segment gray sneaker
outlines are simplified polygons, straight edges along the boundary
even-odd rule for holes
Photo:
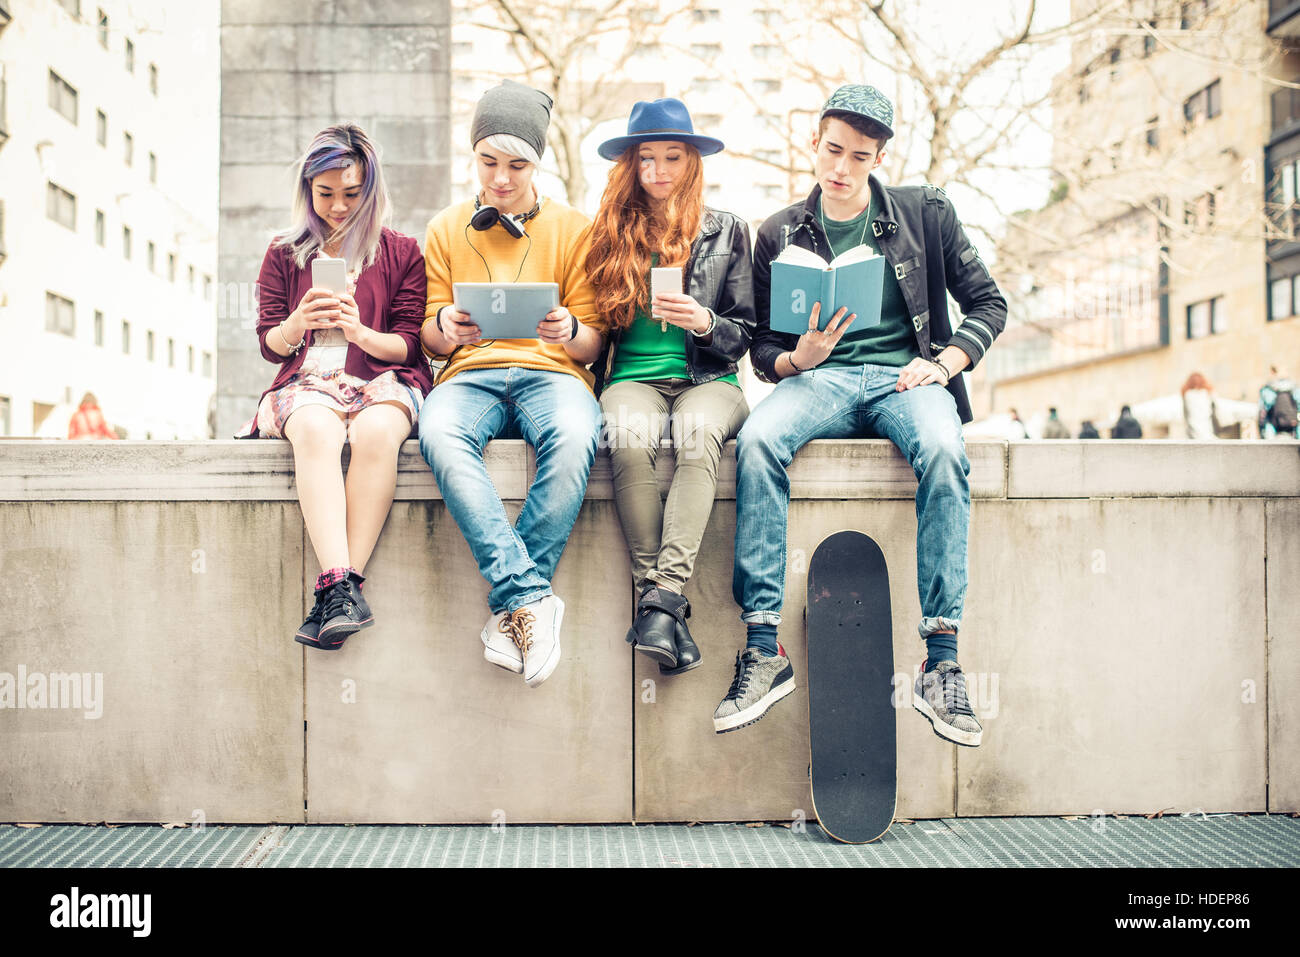
[[[490,616],[481,633],[481,639],[484,645],[484,658],[490,663],[516,674],[522,674],[524,669],[522,652],[513,639],[505,621],[507,613],[503,611]]]
[[[937,663],[934,670],[928,673],[923,670],[914,683],[913,707],[929,720],[936,735],[960,745],[975,747],[981,744],[982,728],[969,704],[964,674],[956,661],[945,660]]]
[[[728,692],[714,713],[713,720],[716,733],[723,733],[753,724],[764,716],[771,706],[795,690],[792,665],[783,652],[773,657],[763,656],[757,649],[747,648],[736,657],[736,673]]]

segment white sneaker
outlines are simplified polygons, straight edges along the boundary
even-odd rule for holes
[[[510,635],[509,630],[504,624],[507,614],[503,611],[490,616],[481,633],[481,639],[484,645],[484,659],[490,663],[516,674],[523,674],[524,664],[522,653]]]
[[[504,619],[501,627],[506,629],[523,654],[523,673],[525,681],[530,687],[536,687],[546,680],[555,670],[561,655],[559,633],[565,605],[556,595],[550,595],[519,608]]]

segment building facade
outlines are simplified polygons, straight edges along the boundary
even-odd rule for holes
[[[972,380],[978,414],[1017,408],[1026,420],[1054,405],[1074,432],[1087,418],[1105,433],[1123,404],[1168,409],[1158,399],[1177,394],[1192,372],[1203,373],[1223,399],[1253,401],[1272,364],[1295,369],[1300,363],[1300,333],[1294,277],[1300,273],[1300,245],[1294,241],[1295,163],[1300,157],[1300,102],[1287,84],[1300,80],[1300,64],[1286,38],[1300,27],[1300,5],[1259,0],[1172,2],[1134,2],[1074,43],[1070,65],[1059,76],[1054,93],[1054,203],[1011,218],[997,256],[1010,307],[1008,328]],[[1181,424],[1153,414],[1146,434],[1183,437]],[[1098,6],[1075,1],[1075,17]]]
[[[131,438],[197,438],[209,435],[209,412],[215,377],[216,154],[217,56],[214,2],[179,5],[101,0],[1,0],[0,5],[0,325],[6,344],[0,351],[0,436],[65,435],[68,417],[87,391],[96,395],[108,421]]]

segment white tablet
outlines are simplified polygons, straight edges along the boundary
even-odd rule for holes
[[[453,283],[453,303],[458,311],[468,314],[481,331],[484,339],[537,339],[537,325],[559,304],[557,283]]]

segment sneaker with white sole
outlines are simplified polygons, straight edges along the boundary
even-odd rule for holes
[[[484,646],[484,659],[494,665],[516,674],[523,674],[524,666],[522,653],[512,638],[505,622],[508,613],[503,611],[492,614],[485,625],[480,636]]]
[[[559,636],[564,610],[564,602],[553,594],[523,606],[505,616],[500,627],[507,632],[522,654],[524,680],[531,687],[537,687],[552,674],[559,662],[561,653]]]
[[[795,683],[791,663],[780,648],[776,657],[763,656],[756,648],[748,647],[736,657],[736,673],[728,692],[715,711],[713,721],[716,733],[723,733],[744,727],[761,719],[771,706],[795,690]]]
[[[957,662],[950,660],[938,661],[933,671],[925,672],[924,668],[914,683],[913,707],[929,720],[936,735],[962,746],[978,747],[982,739],[982,728],[969,704],[964,674]]]

